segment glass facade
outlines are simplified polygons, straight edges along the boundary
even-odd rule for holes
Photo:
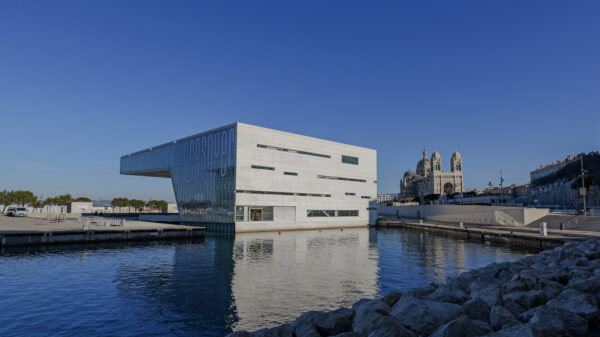
[[[236,126],[230,126],[190,137],[153,148],[121,157],[121,173],[126,174],[171,177],[181,219],[186,222],[221,223],[234,223],[236,144]]]

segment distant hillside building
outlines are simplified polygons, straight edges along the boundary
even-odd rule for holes
[[[457,151],[453,153],[451,159],[451,168],[450,172],[446,172],[442,171],[442,160],[440,155],[437,151],[432,154],[431,159],[427,158],[427,150],[423,150],[423,157],[417,164],[416,173],[410,170],[405,173],[400,185],[400,193],[399,197],[421,197],[432,194],[451,194],[463,192],[463,162],[461,156]]]
[[[531,183],[538,179],[542,178],[555,173],[559,171],[560,169],[564,167],[569,163],[577,159],[578,158],[570,155],[563,161],[558,160],[557,162],[546,165],[540,165],[540,167],[530,172],[530,177]]]

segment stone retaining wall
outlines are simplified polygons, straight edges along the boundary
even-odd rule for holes
[[[446,284],[432,284],[406,292],[391,293],[380,299],[362,299],[349,308],[342,308],[329,312],[307,312],[291,323],[268,329],[251,332],[240,331],[232,333],[228,337],[266,337],[270,336],[291,337],[362,337],[465,336],[584,336],[599,332],[600,312],[598,305],[600,298],[600,240],[594,239],[581,242],[569,242],[560,247],[512,262],[496,263],[448,279]]]

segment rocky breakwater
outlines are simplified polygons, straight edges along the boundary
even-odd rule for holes
[[[240,331],[231,333],[228,337],[314,337],[334,336],[338,337],[451,336],[581,336],[599,332],[600,326],[600,240],[589,240],[582,242],[569,242],[563,246],[512,262],[496,263],[448,279],[446,284],[431,284],[411,291],[391,293],[379,299],[362,299],[349,308],[342,308],[329,312],[307,312],[291,323],[268,329],[251,332]]]

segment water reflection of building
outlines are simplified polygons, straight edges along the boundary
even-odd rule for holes
[[[235,329],[257,329],[289,321],[307,310],[331,310],[343,306],[349,306],[358,299],[366,297],[374,297],[378,292],[378,252],[374,249],[370,249],[368,229],[345,229],[344,231],[334,230],[286,232],[282,233],[258,233],[236,234],[233,258],[234,262],[232,282],[232,294],[239,322],[235,325]]]

